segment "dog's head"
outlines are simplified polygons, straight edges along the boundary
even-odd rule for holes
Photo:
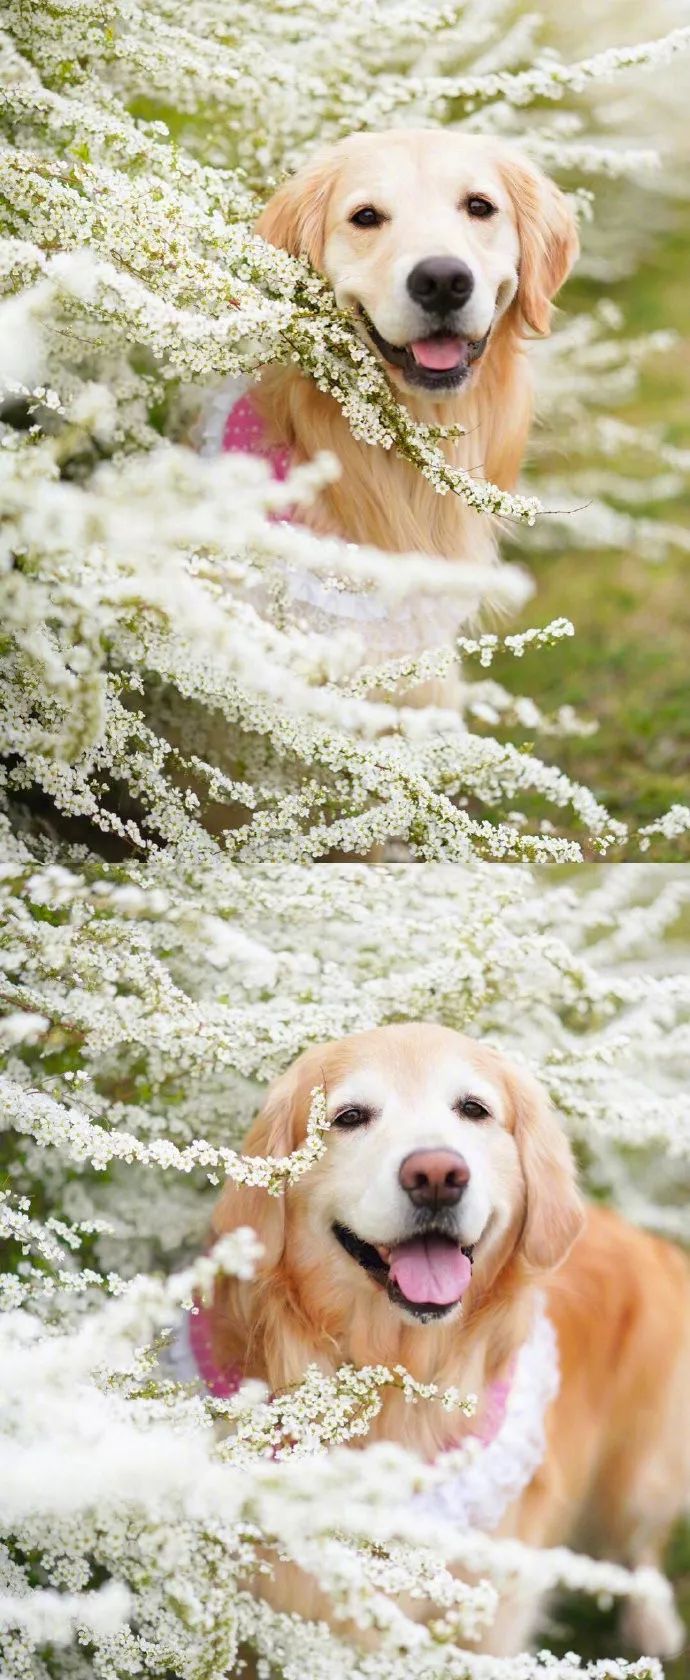
[[[264,1276],[280,1268],[308,1312],[309,1290],[328,1294],[329,1311],[346,1318],[356,1293],[388,1304],[388,1312],[423,1323],[449,1318],[458,1309],[476,1271],[480,1292],[517,1253],[536,1271],[552,1269],[563,1259],[582,1225],[582,1211],[570,1152],[539,1085],[496,1051],[438,1025],[386,1026],[307,1051],[273,1088],[246,1141],[247,1153],[284,1156],[304,1141],[312,1088],[324,1088],[331,1127],[324,1156],[280,1198],[229,1184],[217,1208],[213,1226],[217,1234],[242,1224],[254,1225],[265,1246]]]
[[[258,230],[268,241],[310,261],[331,282],[338,304],[355,313],[363,335],[383,360],[393,382],[418,396],[447,397],[471,380],[500,320],[512,309],[517,322],[548,333],[551,302],[574,262],[579,247],[573,217],[560,190],[515,149],[497,140],[450,130],[400,130],[351,136],[317,156],[276,192],[259,219]]]

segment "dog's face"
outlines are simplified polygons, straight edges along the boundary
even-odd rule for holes
[[[577,254],[577,239],[572,217],[559,190],[517,152],[494,139],[448,130],[395,130],[387,133],[354,135],[320,156],[280,189],[263,214],[257,228],[268,240],[310,260],[330,279],[338,304],[356,315],[362,334],[383,360],[393,382],[418,396],[447,397],[470,381],[500,320],[514,304],[535,331],[548,331],[549,304]]]
[[[569,1150],[536,1083],[510,1066],[498,1053],[440,1026],[410,1025],[381,1028],[308,1051],[274,1088],[246,1143],[247,1153],[284,1154],[304,1138],[312,1088],[324,1088],[330,1127],[324,1157],[289,1190],[282,1203],[229,1187],[217,1213],[216,1230],[253,1222],[266,1245],[268,1268],[285,1259],[292,1277],[330,1276],[348,1299],[355,1290],[386,1295],[391,1312],[426,1324],[457,1312],[476,1271],[486,1279],[519,1247],[534,1267],[549,1268],[562,1258],[580,1227],[581,1213]]]
[[[358,311],[366,333],[390,368],[393,379],[419,391],[446,392],[465,383],[488,342],[490,332],[515,297],[518,283],[519,239],[512,201],[490,149],[483,143],[438,132],[411,140],[402,133],[384,147],[364,136],[339,172],[330,197],[325,227],[323,267],[341,307]]]
[[[307,1217],[314,1235],[328,1233],[352,1261],[354,1287],[360,1284],[355,1267],[387,1295],[394,1309],[426,1322],[450,1315],[458,1307],[470,1283],[474,1259],[505,1236],[520,1205],[521,1180],[514,1138],[506,1127],[507,1107],[501,1079],[491,1075],[469,1042],[428,1029],[421,1034],[373,1033],[351,1046],[354,1053],[327,1083],[327,1103],[332,1132],[327,1156],[311,1187],[304,1185]]]

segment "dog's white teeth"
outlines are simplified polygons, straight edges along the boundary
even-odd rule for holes
[[[378,1245],[377,1250],[382,1260],[387,1264],[390,1260],[391,1248],[385,1245]]]

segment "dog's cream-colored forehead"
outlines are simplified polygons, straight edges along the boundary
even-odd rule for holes
[[[405,128],[373,133],[355,134],[337,143],[331,154],[337,168],[331,204],[331,219],[343,212],[351,197],[364,193],[379,198],[378,208],[393,211],[398,200],[409,208],[417,193],[426,194],[432,188],[442,196],[456,197],[465,192],[489,193],[501,207],[512,211],[512,200],[502,175],[501,162],[507,160],[507,147],[492,137],[465,134],[459,131]]]
[[[301,1057],[295,1068],[303,1100],[315,1085],[324,1084],[329,1105],[345,1096],[350,1100],[380,1100],[376,1094],[390,1090],[404,1098],[414,1096],[435,1084],[451,1093],[454,1077],[472,1081],[475,1095],[500,1098],[509,1119],[509,1069],[500,1053],[491,1048],[441,1025],[403,1022],[356,1033],[309,1050]]]

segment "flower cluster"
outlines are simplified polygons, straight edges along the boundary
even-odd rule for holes
[[[0,1611],[7,1673],[15,1680],[136,1674],[222,1680],[243,1643],[283,1673],[427,1680],[432,1676],[504,1680],[588,1674],[573,1658],[492,1662],[471,1652],[493,1617],[500,1584],[517,1576],[598,1596],[664,1598],[668,1587],[653,1570],[628,1571],[562,1550],[539,1552],[423,1520],[415,1495],[432,1487],[440,1471],[365,1437],[388,1385],[400,1387],[408,1404],[473,1412],[473,1396],[416,1382],[401,1368],[307,1370],[299,1386],[273,1398],[253,1382],[229,1400],[207,1397],[176,1380],[163,1349],[194,1292],[207,1294],[216,1270],[251,1277],[261,1251],[251,1230],[238,1230],[202,1255],[210,1209],[225,1173],[271,1191],[308,1168],[325,1143],[323,1093],[314,1089],[306,1144],[293,1156],[265,1161],[241,1156],[241,1136],[267,1085],[308,1043],[388,1020],[431,1018],[487,1038],[539,1073],[568,1126],[590,1186],[651,1226],[681,1237],[690,1170],[685,1102],[690,985],[674,954],[690,897],[686,872],[663,866],[603,867],[563,880],[559,872],[469,865],[239,869],[221,858],[212,870],[170,846],[128,865],[101,861],[44,837],[29,841],[4,824],[0,927],[3,1182],[0,1225],[6,1256],[0,1305],[4,1407],[0,1439]],[[335,1629],[279,1614],[247,1591],[248,1575],[286,1561],[318,1577],[331,1602]],[[409,1595],[432,1606],[424,1624],[408,1618],[400,1604]],[[617,1675],[659,1680],[650,1662],[616,1667]],[[352,1627],[377,1640],[365,1658],[352,1643]]]
[[[688,540],[674,514],[652,521],[637,502],[673,508],[689,468],[686,451],[611,414],[631,393],[644,356],[669,349],[668,335],[633,340],[608,303],[569,322],[538,355],[543,418],[530,493],[513,496],[449,468],[437,433],[413,423],[319,277],[253,235],[256,213],[277,180],[318,142],[363,126],[446,121],[518,137],[543,164],[626,203],[627,241],[590,246],[598,274],[618,273],[647,237],[631,181],[654,166],[652,135],[679,97],[665,66],[687,43],[687,29],[611,52],[595,6],[586,54],[565,60],[557,16],[527,17],[506,0],[271,0],[258,21],[254,0],[137,0],[8,0],[0,31],[0,566],[3,654],[0,676],[0,1179],[2,1420],[0,1424],[0,1628],[8,1680],[226,1679],[242,1646],[265,1672],[324,1680],[578,1680],[602,1670],[544,1653],[514,1665],[473,1655],[507,1576],[617,1597],[666,1595],[659,1575],[424,1527],[413,1501],[436,1474],[396,1448],[366,1444],[366,1429],[391,1383],[413,1404],[472,1410],[472,1396],[416,1384],[402,1368],[309,1372],[295,1390],[273,1399],[251,1384],[229,1402],[204,1397],[165,1373],[166,1341],[194,1291],[207,1292],[218,1268],[246,1279],[260,1256],[255,1234],[240,1229],[201,1259],[211,1206],[226,1175],[277,1195],[326,1148],[323,1094],[315,1090],[306,1144],[289,1158],[245,1158],[240,1140],[269,1082],[309,1043],[381,1022],[427,1017],[485,1036],[539,1072],[571,1132],[590,1188],[651,1227],[682,1237],[690,1145],[685,1100],[690,987],[673,959],[689,889],[673,869],[584,872],[577,883],[515,866],[683,841],[689,812],[676,805],[631,836],[588,790],[523,748],[524,731],[556,735],[592,727],[565,707],[551,718],[486,675],[499,647],[519,658],[573,634],[566,618],[515,636],[486,628],[486,608],[507,616],[530,597],[524,547],[567,519],[572,541],[625,544],[656,557]],[[198,454],[199,416],[269,360],[296,363],[337,400],[360,439],[400,453],[439,490],[503,520],[511,563],[390,555],[309,534],[275,516],[319,491],[338,465],[322,456],[275,485],[259,460]],[[286,1561],[320,1577],[336,1627],[274,1612],[246,1582]],[[637,69],[646,71],[632,146],[608,99]],[[400,705],[398,691],[443,682],[461,655],[456,704]],[[364,853],[386,847],[387,867],[303,868],[314,858]],[[565,416],[573,475],[560,482],[553,449]],[[657,1664],[617,1662],[615,1676],[658,1680]],[[404,1596],[432,1605],[424,1624],[404,1613]]]
[[[143,854],[162,842],[211,862],[222,848],[240,862],[314,859],[387,847],[391,856],[562,861],[686,845],[687,811],[656,811],[642,836],[612,817],[589,791],[537,756],[530,737],[585,733],[595,725],[564,707],[546,716],[528,698],[471,678],[474,654],[485,667],[501,637],[478,626],[480,609],[506,614],[525,603],[531,584],[520,564],[488,565],[481,541],[462,567],[424,555],[393,556],[311,536],[274,515],[317,492],[338,464],[319,458],[276,486],[257,460],[195,456],[188,444],[229,400],[225,380],[249,377],[268,361],[295,363],[335,398],[358,438],[401,453],[443,494],[460,495],[486,523],[497,514],[522,560],[525,521],[535,544],[562,527],[571,543],[630,546],[654,559],[688,541],[673,508],[689,465],[682,450],[609,414],[630,392],[645,356],[670,348],[668,333],[632,341],[609,303],[571,320],[539,354],[541,429],[532,494],[511,495],[449,465],[435,429],[414,423],[323,281],[306,266],[253,234],[256,213],[277,179],[317,142],[366,125],[447,121],[517,137],[545,166],[623,194],[653,160],[650,148],[631,147],[598,139],[610,87],[644,71],[636,127],[670,80],[664,67],[689,45],[687,27],[612,50],[591,27],[589,56],[569,63],[560,55],[557,19],[516,16],[510,0],[354,4],[343,13],[336,0],[276,1],[257,27],[252,4],[194,0],[182,19],[174,0],[88,0],[80,7],[44,0],[28,9],[15,0],[0,32],[0,234],[0,473],[3,508],[1,571],[7,649],[0,686],[0,723],[9,794],[41,799],[91,846]],[[534,652],[568,631],[558,623],[506,640],[510,652]],[[566,416],[572,467],[567,484],[553,474],[553,444]],[[629,258],[639,246],[639,214],[625,202]],[[597,273],[611,267],[611,251],[595,250]],[[400,706],[401,687],[419,704]],[[657,501],[658,518],[637,508]]]

